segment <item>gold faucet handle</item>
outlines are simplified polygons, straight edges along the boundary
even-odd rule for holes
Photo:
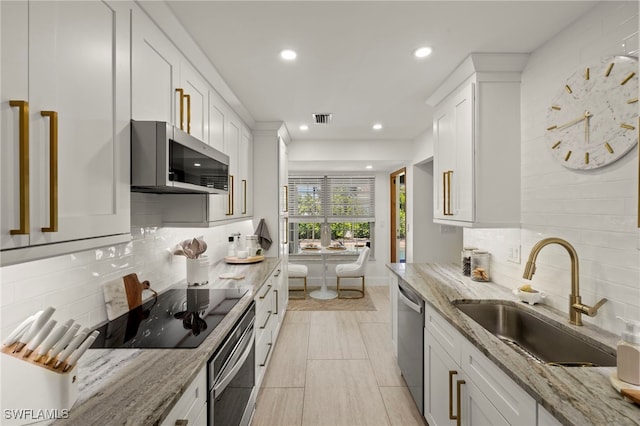
[[[571,306],[578,311],[591,317],[595,316],[600,308],[608,301],[605,297],[599,301],[592,307],[581,303],[575,303]]]

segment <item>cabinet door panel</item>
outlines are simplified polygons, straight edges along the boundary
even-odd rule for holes
[[[474,84],[470,84],[462,90],[455,100],[455,150],[454,154],[455,162],[454,174],[452,178],[452,200],[455,218],[464,221],[474,221],[474,184],[473,180],[474,172],[474,113]]]
[[[424,405],[425,417],[430,425],[434,426],[451,425],[455,425],[457,421],[449,419],[449,406],[450,402],[449,397],[449,371],[458,371],[453,377],[453,387],[452,400],[454,411],[456,406],[455,381],[461,379],[462,370],[459,367],[429,332],[425,331],[425,374]]]
[[[491,403],[486,397],[470,380],[466,380],[466,382],[462,387],[462,404],[461,423],[467,426],[508,426],[510,425],[495,407]]]
[[[140,11],[135,9],[133,14],[132,61],[132,118],[136,120],[163,121],[175,124],[174,117],[175,100],[177,96],[175,92],[179,70],[179,54],[172,44],[149,19]]]
[[[1,248],[12,248],[25,246],[29,244],[29,235],[11,235],[10,230],[20,228],[20,199],[19,142],[20,138],[19,119],[19,108],[9,106],[9,100],[21,100],[28,101],[28,2],[0,2],[1,57],[3,66],[0,74],[1,84],[1,113],[0,134],[2,143],[0,145],[0,188],[2,199],[0,215],[1,227]]]
[[[185,109],[185,123],[184,132],[189,129],[189,133],[193,136],[204,142],[208,142],[208,129],[207,125],[208,121],[208,86],[196,71],[183,61],[181,67],[181,85],[184,90],[185,95],[189,95],[190,99],[190,111],[189,128],[187,128],[187,110]],[[184,107],[187,108],[186,99]]]
[[[128,194],[124,195],[129,179],[128,154],[129,126],[129,64],[127,51],[129,44],[129,21],[126,6],[116,3],[111,5],[101,2],[32,2],[30,6],[29,76],[31,112],[31,143],[34,150],[43,154],[33,156],[37,162],[31,166],[42,173],[32,175],[32,181],[41,191],[32,191],[32,230],[31,245],[36,244],[85,238],[128,232]],[[49,225],[48,208],[51,199],[48,182],[50,124],[47,118],[40,116],[41,110],[52,110],[58,112],[58,200],[59,232],[40,234],[40,228]]]

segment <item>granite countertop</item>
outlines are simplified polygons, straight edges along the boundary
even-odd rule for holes
[[[610,384],[609,376],[616,367],[565,367],[551,366],[526,359],[457,309],[451,302],[459,299],[518,301],[510,291],[494,283],[476,282],[462,275],[458,266],[435,264],[387,264],[390,270],[420,293],[427,302],[522,388],[565,425],[640,425],[640,407],[626,401]],[[596,340],[604,347],[614,350],[619,337],[591,325],[575,326],[568,324],[568,314],[543,305],[530,306],[526,308],[565,325],[566,329],[577,335],[585,335]]]
[[[85,353],[78,366],[79,398],[70,410],[69,418],[57,420],[54,425],[155,425],[161,423],[222,342],[261,287],[280,262],[278,258],[267,258],[260,263],[241,265],[229,265],[221,261],[210,266],[211,283],[197,288],[246,288],[247,292],[197,349],[92,349]],[[246,276],[240,280],[222,279],[218,278],[223,272]],[[172,287],[186,287],[186,282]]]

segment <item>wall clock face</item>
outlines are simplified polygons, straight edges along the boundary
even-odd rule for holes
[[[624,56],[616,56],[605,59],[599,64],[579,70],[569,77],[550,105],[547,115],[546,143],[554,158],[567,168],[583,170],[595,169],[609,164],[619,159],[632,149],[638,141],[638,62],[636,58]]]

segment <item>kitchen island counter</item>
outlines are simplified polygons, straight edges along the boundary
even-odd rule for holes
[[[562,423],[569,425],[640,425],[640,408],[626,401],[611,386],[609,377],[616,367],[568,367],[552,366],[527,359],[510,348],[496,337],[459,310],[451,302],[457,300],[517,300],[509,290],[494,283],[476,282],[462,275],[458,266],[437,264],[393,264],[386,265],[397,276],[416,290],[423,298],[430,305],[468,340],[523,389]],[[568,314],[543,305],[536,305],[531,308],[545,316],[562,324],[566,324],[566,329],[573,334],[588,336],[610,351],[614,351],[618,336],[588,324],[579,327],[568,324]]]
[[[210,267],[210,284],[196,288],[240,288],[248,290],[227,315],[197,348],[191,349],[90,349],[78,365],[77,375],[79,380],[79,398],[71,409],[68,418],[56,420],[54,425],[155,425],[160,424],[223,341],[241,315],[251,303],[263,284],[280,264],[280,258],[266,258],[263,262],[247,265],[230,265],[220,261]],[[222,274],[228,274],[245,277],[238,280],[217,278]],[[187,287],[185,282],[172,287]]]

